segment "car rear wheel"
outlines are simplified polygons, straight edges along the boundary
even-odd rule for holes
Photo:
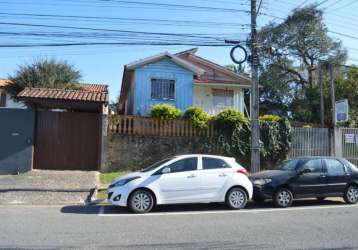
[[[245,207],[248,201],[248,197],[246,193],[242,188],[236,187],[231,189],[230,189],[226,196],[226,205],[231,209],[241,209]]]
[[[273,198],[274,204],[278,207],[284,208],[289,207],[292,205],[293,201],[293,195],[291,191],[289,189],[285,188],[280,188],[275,194]]]
[[[346,190],[344,195],[344,199],[346,203],[351,204],[356,204],[358,201],[358,187],[355,185],[350,185]]]
[[[154,198],[153,196],[149,191],[145,190],[138,190],[136,191],[130,195],[128,203],[129,208],[135,213],[145,213],[150,212],[154,205]]]

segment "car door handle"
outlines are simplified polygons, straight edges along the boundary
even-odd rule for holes
[[[193,174],[190,175],[188,175],[187,178],[195,178],[197,176]]]
[[[222,173],[218,175],[220,176],[218,177],[224,177],[228,176],[224,173]]]
[[[320,178],[326,178],[328,176],[324,175],[320,175]]]

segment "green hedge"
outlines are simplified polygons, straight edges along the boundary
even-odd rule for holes
[[[204,110],[199,107],[189,107],[185,112],[183,116],[184,119],[190,120],[195,128],[200,129],[204,129],[202,130],[208,129],[208,123],[210,119],[210,117]]]
[[[241,113],[241,112],[229,109],[218,114],[215,118],[216,124],[219,131],[219,140],[226,154],[230,156],[233,156],[242,162],[249,163],[251,150],[251,121]],[[291,145],[291,125],[286,119],[271,115],[265,115],[260,117],[260,152],[262,159],[261,164],[263,168],[270,166],[286,158],[286,157]]]
[[[167,119],[175,119],[180,118],[181,114],[181,110],[172,105],[166,104],[157,104],[153,106],[150,111],[150,117],[154,118]]]

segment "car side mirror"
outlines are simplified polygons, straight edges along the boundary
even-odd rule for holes
[[[161,173],[163,174],[167,174],[171,172],[171,169],[168,167],[166,167],[162,169]]]

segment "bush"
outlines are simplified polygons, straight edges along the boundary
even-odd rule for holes
[[[264,116],[260,116],[259,119],[260,121],[265,122],[279,122],[281,119],[281,117],[274,115],[262,115]]]
[[[220,130],[225,130],[228,132],[232,132],[238,123],[239,124],[245,125],[249,124],[249,119],[241,112],[236,110],[236,109],[229,108],[222,111],[214,117],[215,122],[217,126]]]
[[[150,111],[150,117],[154,118],[167,119],[176,119],[180,117],[181,115],[181,110],[172,105],[166,104],[157,104],[153,106]]]
[[[208,114],[202,109],[199,107],[189,107],[185,112],[183,118],[191,121],[193,125],[193,127],[200,129],[204,129],[202,130],[208,129],[208,123],[210,118]]]
[[[216,117],[215,119],[221,131],[219,137],[219,141],[223,148],[226,155],[233,156],[239,160],[246,159],[248,164],[249,164],[251,142],[251,132],[250,121],[240,112],[233,110],[225,110]],[[260,153],[262,157],[262,167],[266,162],[270,165],[274,165],[286,157],[291,145],[291,126],[287,119],[282,118],[270,115],[260,117]]]

